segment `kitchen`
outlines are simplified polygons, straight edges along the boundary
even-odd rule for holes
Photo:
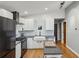
[[[65,13],[63,9],[59,9],[59,3],[60,5],[61,1],[44,2],[40,1],[40,2],[35,1],[37,2],[30,1],[32,2],[26,1],[27,2],[23,1],[22,2],[20,1],[9,1],[5,2],[7,1],[3,2],[4,1],[0,2],[0,25],[1,23],[0,28],[1,30],[0,31],[1,35],[0,33],[0,52],[1,50],[0,57],[3,58],[23,58],[25,56],[26,59],[27,57],[28,56],[24,54],[27,53],[28,50],[37,50],[39,49],[44,50],[44,48],[46,48],[45,50],[46,54],[48,51],[46,50],[50,50],[46,47],[45,46],[45,41],[53,41],[54,43],[50,43],[54,45],[53,49],[49,52],[51,52],[51,51],[54,53],[58,54],[53,56],[54,57],[60,57],[62,56],[59,48],[56,48],[56,44],[55,46],[54,42],[55,44],[54,26],[54,22],[55,18],[63,18],[65,17]],[[49,55],[44,55],[46,56],[42,56],[41,58],[46,57]],[[54,48],[54,50],[56,52],[54,52],[52,51]],[[2,35],[3,33],[3,37],[1,37]],[[53,11],[52,9],[53,7]],[[6,5],[3,5],[4,4]],[[54,5],[55,4],[57,5]]]
[[[39,48],[43,49],[44,47],[43,43],[44,44],[43,40],[50,39],[51,41],[51,38],[54,38],[54,32],[53,34],[54,29],[53,31],[54,26],[51,26],[54,24],[54,20],[51,20],[53,18],[48,15],[42,14],[41,16],[38,15],[36,19],[36,16],[33,20],[33,18],[23,18],[19,17],[19,13],[17,11],[9,12],[8,10],[4,9],[1,8],[0,10],[1,14],[2,15],[0,15],[2,19],[3,19],[6,21],[4,22],[1,22],[3,26],[3,24],[4,24],[2,31],[7,32],[7,35],[10,37],[9,34],[10,36],[12,33],[11,40],[9,37],[9,41],[10,40],[12,41],[5,42],[7,41],[3,42],[7,44],[8,45],[10,45],[10,48],[8,49],[16,51],[14,52],[16,56],[17,57],[21,57],[21,54],[22,50],[27,49],[25,50],[30,49],[41,49]],[[0,57],[4,57],[4,53],[3,55]],[[47,17],[48,18],[50,19],[48,21]],[[10,43],[12,44],[8,44],[6,43]],[[3,18],[8,18],[7,19],[6,19]],[[2,35],[5,37],[4,35],[6,34]],[[0,47],[2,48],[1,45]],[[45,18],[46,16],[47,18]],[[11,23],[7,23],[9,22]],[[16,41],[16,45],[15,43]],[[43,15],[43,18],[42,16]],[[8,19],[10,19],[8,20],[7,20]],[[6,23],[5,22],[8,22]],[[5,48],[4,49],[5,51]],[[1,19],[0,22],[1,20],[2,21]]]
[[[24,49],[43,49],[44,48],[44,45],[43,44],[44,44],[43,40],[46,40],[47,39],[47,40],[50,39],[51,40],[53,38],[54,39],[54,34],[53,31],[55,31],[53,30],[53,26],[52,25],[54,24],[54,20],[51,20],[53,18],[47,15],[44,15],[43,17],[42,16],[39,17],[38,15],[37,18],[35,17],[34,19],[33,18],[29,18],[27,19],[27,18],[25,18],[23,19],[23,18],[20,18],[20,21],[18,22],[23,23],[23,25],[17,25],[16,29],[17,28],[17,31],[20,32],[17,34],[17,36],[20,36],[20,34],[24,34],[25,37],[26,37],[26,42],[27,42],[27,44],[26,43],[24,44]],[[48,19],[47,20],[46,19],[44,19],[46,17],[50,18],[49,20],[51,20],[51,21],[48,22]],[[48,28],[50,26],[50,28]],[[42,18],[40,19],[40,18]],[[37,40],[37,39],[39,39]],[[48,27],[47,27],[48,26]]]

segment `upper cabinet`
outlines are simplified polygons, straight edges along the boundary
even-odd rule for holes
[[[7,18],[2,18],[3,24],[3,30],[6,31],[14,31],[15,29],[15,22],[14,21]],[[1,18],[1,17],[0,16],[0,18]]]
[[[4,30],[5,31],[14,31],[15,29],[15,22],[13,20],[13,14],[10,12],[4,9],[0,9],[0,22],[1,28],[0,29]]]
[[[46,30],[54,30],[54,20],[52,19],[46,19]]]
[[[25,23],[24,29],[27,30],[34,30],[34,23],[33,19],[29,19],[27,20],[26,18],[24,25]]]
[[[20,18],[20,22],[24,24],[23,26],[22,24],[22,28],[24,28],[24,30],[34,30],[34,19],[28,19]]]
[[[1,9],[0,7],[0,16],[10,19],[13,19],[13,14],[10,12],[4,9]]]

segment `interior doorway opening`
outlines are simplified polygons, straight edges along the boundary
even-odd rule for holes
[[[55,19],[54,22],[54,29],[55,41],[56,43],[59,42],[65,45],[66,47],[66,21],[65,23],[64,18],[59,18],[61,19]]]

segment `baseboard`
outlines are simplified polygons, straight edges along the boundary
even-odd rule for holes
[[[79,54],[76,52],[71,48],[67,45],[67,49],[68,47],[76,56],[77,54],[78,59],[79,58]]]

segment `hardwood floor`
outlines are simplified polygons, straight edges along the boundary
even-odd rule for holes
[[[13,51],[2,51],[4,52],[0,51],[0,57],[2,58],[15,58],[15,50],[11,50]],[[21,51],[22,54],[21,56],[22,58],[27,50],[22,50],[22,53]],[[3,57],[1,57],[1,56],[2,56]]]
[[[31,50],[33,49],[29,49],[27,50],[23,50],[22,53],[22,57],[25,58],[43,58],[43,53],[44,55],[43,49],[35,49]],[[64,58],[77,58],[77,56],[66,47],[62,44],[61,43],[57,43],[57,47],[59,47],[61,51],[63,56],[61,57]],[[8,53],[4,58],[15,58],[15,51],[12,51]],[[1,53],[4,54],[6,53]],[[6,52],[7,54],[7,51]],[[1,54],[0,53],[0,55],[1,55]]]
[[[34,50],[31,49],[29,50],[27,50],[27,51],[23,57],[24,58],[43,58],[43,49],[34,49],[36,50],[32,49]]]
[[[22,49],[21,54],[21,58],[23,58],[23,57],[27,51],[26,49]]]
[[[65,46],[59,42],[58,41],[57,45],[60,49],[62,52],[63,58],[77,58],[77,56]]]
[[[0,51],[0,58],[5,57],[3,56],[7,56],[5,55],[11,52],[9,51]]]
[[[15,50],[12,51],[5,56],[4,58],[15,58]]]
[[[0,51],[0,58],[15,58],[15,51],[13,50],[9,50],[5,51]]]
[[[9,51],[9,53],[6,52],[8,51],[4,51],[8,54],[7,55],[6,55],[2,58],[15,58],[15,50],[11,50],[13,51]],[[22,59],[24,55],[27,50],[22,50],[21,54],[22,53],[21,57]]]
[[[43,58],[43,49],[36,49],[34,50],[30,49],[32,50],[27,50],[27,53],[26,51],[23,57],[24,58]],[[62,53],[63,57],[62,55],[62,58],[77,58],[77,56],[66,47],[62,44],[58,43],[57,44],[57,45],[60,49]]]

